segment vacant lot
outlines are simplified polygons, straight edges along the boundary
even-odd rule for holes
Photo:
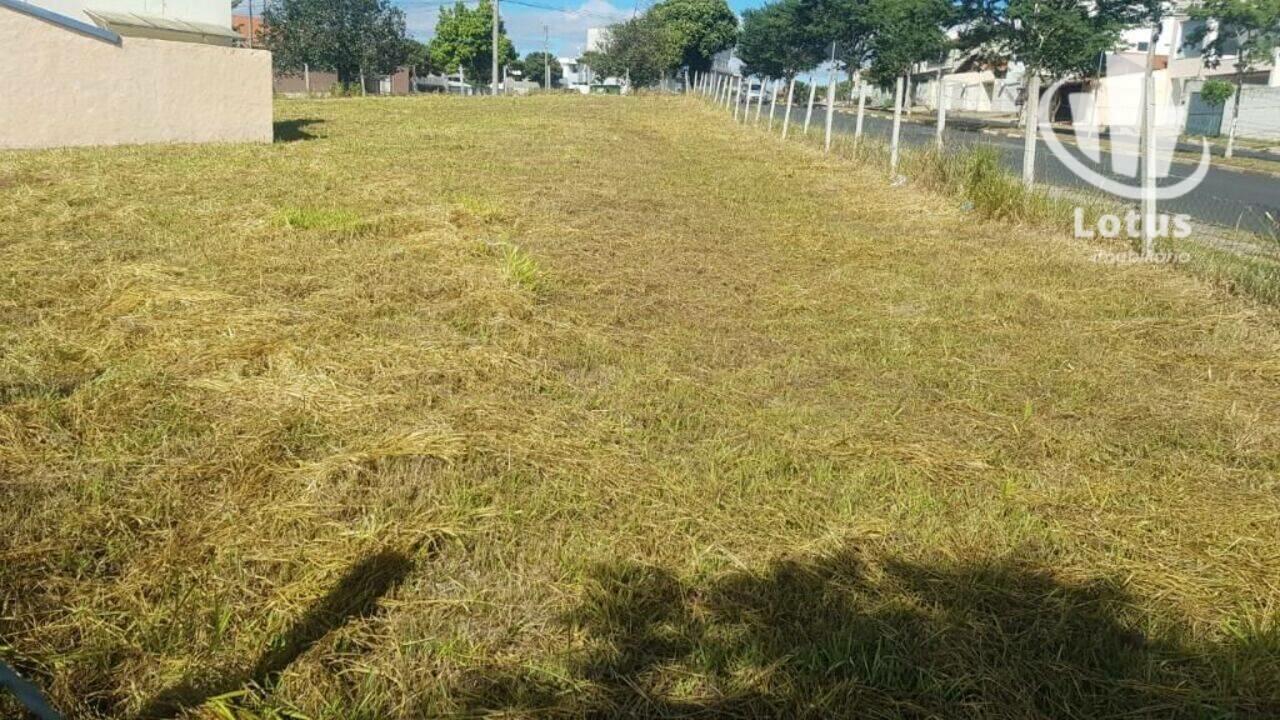
[[[281,141],[270,147],[173,147],[0,154],[0,656],[35,681],[72,717],[275,716],[283,712],[347,719],[499,714],[511,716],[1276,717],[1280,703],[1280,316],[1167,268],[1096,265],[1093,248],[1042,229],[984,222],[957,202],[910,187],[888,188],[882,172],[744,129],[692,99],[550,98],[297,101],[279,106]]]

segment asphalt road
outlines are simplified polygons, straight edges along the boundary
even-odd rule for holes
[[[1233,228],[1246,229],[1270,237],[1280,237],[1280,178],[1263,173],[1211,166],[1207,175],[1198,187],[1182,197],[1162,202],[1159,207],[1163,212],[1184,213],[1198,221]],[[994,148],[1008,167],[1017,174],[1021,173],[1023,142],[1021,138],[952,126],[947,128],[945,141],[948,147],[983,145]],[[1042,140],[1037,151],[1037,181],[1057,186],[1099,192],[1079,178],[1049,151]],[[936,142],[934,125],[904,122],[900,131],[903,144],[918,145]],[[867,136],[888,139],[891,133],[892,120],[867,113],[864,122],[864,132]],[[1195,164],[1174,161],[1169,177],[1161,180],[1160,184],[1171,184],[1193,173]],[[855,125],[855,115],[838,111],[833,119],[834,131],[853,134]],[[821,132],[825,116],[821,108],[815,107],[810,132]],[[793,109],[792,121],[803,123],[804,107]],[[1110,154],[1103,152],[1103,167],[1111,168]],[[1108,173],[1117,179],[1133,184],[1136,180]],[[778,119],[784,108],[780,105]]]

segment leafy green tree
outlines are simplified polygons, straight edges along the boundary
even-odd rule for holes
[[[419,76],[429,74],[432,70],[428,45],[411,38],[405,41],[405,63],[413,70],[414,74]]]
[[[386,0],[273,0],[263,12],[263,41],[273,53],[276,67],[287,70],[301,70],[304,65],[334,71],[344,85],[348,85],[357,80],[362,73],[392,73],[406,60],[406,38],[404,13]]]
[[[913,66],[921,62],[941,59],[950,47],[950,41],[944,29],[956,19],[955,8],[946,0],[869,0],[866,6],[866,22],[868,27],[867,52],[871,65],[871,75],[878,83],[889,84],[894,78],[908,74]]]
[[[738,19],[725,0],[662,0],[647,11],[669,34],[669,39],[679,57],[675,64],[686,66],[693,71],[705,71],[710,69],[714,55],[733,46],[738,34]]]
[[[1190,17],[1207,21],[1203,27],[1189,36],[1188,41],[1203,45],[1205,66],[1218,68],[1224,59],[1231,57],[1235,60],[1234,85],[1234,112],[1229,131],[1226,157],[1233,157],[1243,84],[1247,75],[1259,67],[1274,61],[1276,49],[1280,46],[1280,0],[1204,0],[1190,10]]]
[[[492,79],[492,49],[493,7],[491,0],[480,0],[476,8],[469,8],[460,0],[451,8],[442,8],[436,26],[436,34],[429,44],[429,55],[432,66],[445,72],[452,73],[461,68],[469,81],[479,84],[489,84]],[[499,34],[498,59],[500,68],[518,60],[518,55],[505,30],[505,24],[499,22]]]
[[[551,81],[550,86],[555,87],[560,81],[563,75],[563,70],[559,62],[552,54],[540,51],[529,53],[521,63],[525,79],[537,83],[542,87],[546,88],[545,74],[549,66]]]
[[[747,10],[743,14],[742,29],[738,41],[737,54],[748,74],[790,79],[797,74],[822,62],[829,39],[815,35],[800,0],[778,0],[761,7]]]
[[[1231,83],[1226,81],[1215,79],[1206,80],[1200,90],[1201,99],[1208,105],[1219,107],[1224,105],[1235,93],[1235,86]]]
[[[839,65],[851,71],[861,69],[871,58],[872,42],[874,31],[868,9],[868,0],[800,0],[800,17],[815,43],[822,43],[824,48],[835,41],[836,60]]]
[[[1119,47],[1123,32],[1155,17],[1159,0],[1096,0],[1086,3],[1075,0],[966,0],[962,11],[968,28],[961,36],[961,46],[977,49],[994,61],[1012,59],[1021,62],[1030,74],[1046,75],[1052,78],[1096,76],[1099,70],[1099,58]]]
[[[582,60],[597,77],[610,76],[629,79],[632,84],[641,87],[656,84],[665,74],[677,68],[681,58],[679,43],[672,30],[650,11],[626,21],[610,26],[602,50],[585,54]]]

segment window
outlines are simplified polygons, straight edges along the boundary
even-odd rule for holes
[[[1203,20],[1187,20],[1182,23],[1181,30],[1181,43],[1176,56],[1183,58],[1197,58],[1202,56],[1201,40],[1197,41],[1193,39],[1203,33],[1206,25]]]

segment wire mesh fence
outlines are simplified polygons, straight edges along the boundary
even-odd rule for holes
[[[1196,223],[1254,234],[1280,247],[1280,180],[1266,173],[1215,166],[1212,161],[1206,175],[1194,189],[1179,197],[1160,201],[1160,212],[1188,215]],[[790,108],[790,123],[785,122],[789,85],[778,82],[744,79],[725,75],[720,78],[710,77],[702,88],[695,84],[690,92],[703,94],[733,114],[735,104],[752,106],[737,119],[779,132],[785,123],[789,136],[804,135],[807,117],[809,134],[825,132],[826,87],[817,86],[810,111],[809,88],[795,92]],[[939,147],[945,152],[960,152],[976,148],[990,149],[1010,172],[1021,176],[1025,136],[1014,119],[998,123],[963,115],[947,116],[940,136],[935,111],[913,108],[903,112],[899,135],[903,148]],[[1041,139],[1035,154],[1035,182],[1071,193],[1106,196],[1112,202],[1133,205],[1132,201],[1101,191],[1073,170]],[[1094,165],[1099,173],[1122,183],[1136,184],[1137,155],[1106,149],[1089,158],[1075,145],[1070,132],[1056,129],[1060,147],[1079,161]],[[883,92],[869,97],[861,122],[862,135],[872,141],[890,143],[893,124],[891,109],[878,106],[887,98]],[[856,103],[839,97],[832,118],[832,133],[838,136],[854,135],[859,125]],[[1173,185],[1192,174],[1199,157],[1189,146],[1177,152],[1166,176],[1157,185]]]

